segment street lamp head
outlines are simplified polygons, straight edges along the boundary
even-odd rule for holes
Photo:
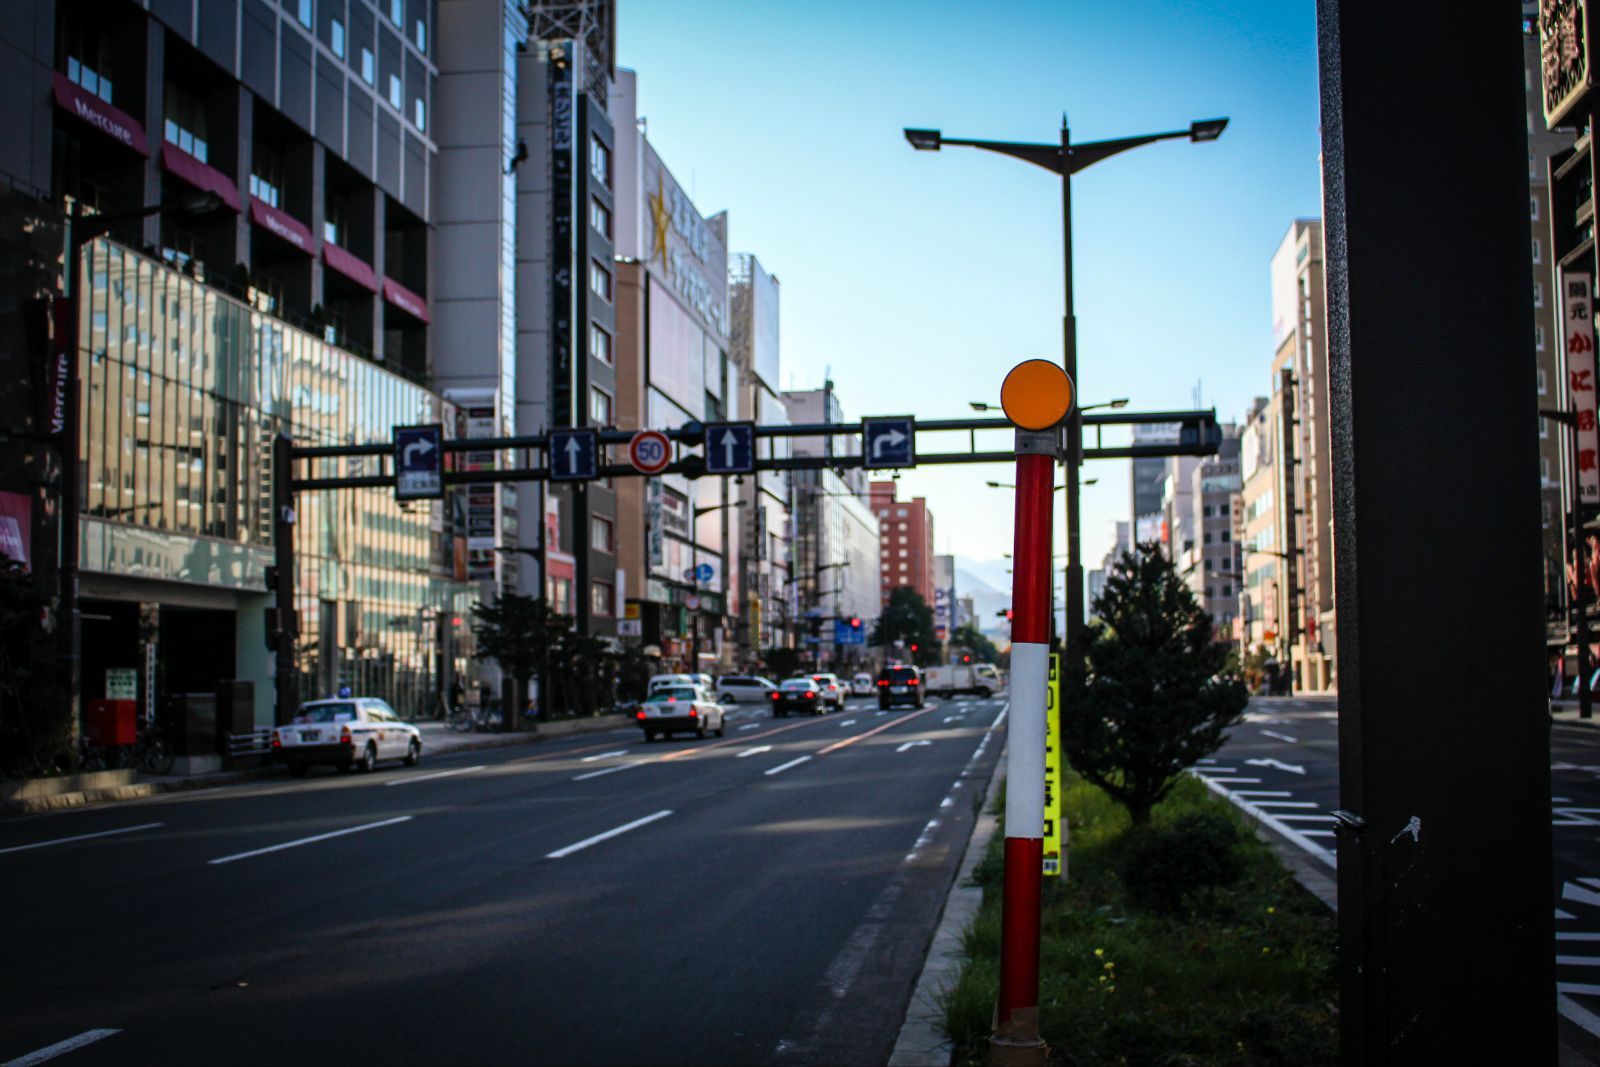
[[[993,405],[985,402],[969,401],[969,405],[971,409],[977,412],[986,412],[992,409]]]
[[[1229,122],[1228,117],[1214,119],[1198,120],[1191,123],[1190,132],[1190,138],[1192,142],[1214,141],[1220,137]]]
[[[223,205],[223,200],[217,193],[209,192],[198,192],[182,197],[170,204],[170,207],[182,212],[195,215],[203,215],[218,211]]]
[[[1118,398],[1109,402],[1109,407],[1113,409],[1121,409],[1127,407],[1130,402],[1129,398]]]
[[[914,149],[924,151],[939,151],[942,143],[941,132],[935,129],[916,129],[906,128],[903,133],[907,141]]]

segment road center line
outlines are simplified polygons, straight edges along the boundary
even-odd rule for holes
[[[70,1038],[8,1061],[0,1067],[31,1067],[121,1032],[121,1029],[99,1028],[89,1030]]]
[[[608,758],[627,755],[627,750],[612,750],[614,751],[605,752],[584,757],[579,761],[582,763],[589,763]]]
[[[546,855],[546,858],[555,859],[562,858],[604,841],[628,832],[671,815],[673,811],[664,809],[653,814],[633,821],[562,848]]]
[[[387,782],[386,786],[395,786],[441,778],[472,772],[484,769],[486,765],[476,765],[468,767],[436,772],[419,776],[394,779]]]
[[[809,756],[802,756],[788,762],[767,770],[764,772],[764,776],[772,776],[809,761],[813,757]]]
[[[134,832],[161,827],[166,825],[160,821],[112,830],[91,833],[0,849],[0,854],[19,852],[61,844]]]
[[[209,860],[208,865],[218,865],[297,847],[368,830],[410,821],[414,817],[406,815],[295,840],[263,848]]]
[[[925,709],[902,716],[882,725],[832,744],[820,750],[816,755],[823,756],[868,738],[903,723],[933,712],[936,707],[929,707]]]
[[[767,745],[753,747],[738,754],[737,758],[744,758],[762,753],[771,751],[773,746]]]
[[[628,769],[641,765],[643,761],[634,761],[575,776],[572,781],[581,781],[599,777]]]

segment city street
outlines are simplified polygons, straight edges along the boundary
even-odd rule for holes
[[[369,775],[316,771],[304,782],[284,779],[0,822],[0,876],[9,929],[0,1028],[0,1063],[77,1041],[50,1063],[881,1063],[887,1058],[981,798],[1003,746],[1006,701],[955,698],[880,714],[873,700],[852,699],[845,713],[775,721],[765,707],[732,710],[724,739],[647,742],[633,729],[423,760],[417,769],[385,764]]]
[[[1213,790],[1224,795],[1333,870],[1336,851],[1331,810],[1338,807],[1337,703],[1334,698],[1253,699],[1245,719],[1214,759],[1204,761],[1196,771]],[[1552,725],[1551,742],[1553,856],[1552,885],[1557,934],[1557,991],[1569,998],[1562,1011],[1593,1034],[1600,1035],[1600,834],[1600,729],[1558,721]]]

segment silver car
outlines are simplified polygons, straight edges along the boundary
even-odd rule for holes
[[[732,675],[719,678],[714,689],[721,703],[730,704],[745,702],[757,704],[764,704],[770,701],[771,695],[777,688],[775,683],[765,677]]]
[[[339,698],[314,701],[301,705],[290,724],[273,729],[271,743],[273,760],[286,764],[292,776],[303,776],[312,764],[326,764],[344,770],[372,771],[379,759],[400,758],[408,767],[420,763],[423,742],[418,728],[402,719],[385,701],[375,698]]]
[[[681,732],[691,732],[698,738],[705,738],[709,732],[720,738],[725,733],[725,715],[722,706],[711,699],[705,690],[696,686],[661,687],[648,695],[635,714],[638,725],[643,729],[645,741],[653,741],[658,735],[667,736]]]

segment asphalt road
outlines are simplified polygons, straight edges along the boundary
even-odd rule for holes
[[[1338,808],[1337,702],[1327,698],[1283,698],[1252,701],[1243,722],[1216,756],[1196,769],[1212,788],[1258,816],[1333,871],[1335,864],[1332,809]],[[1567,996],[1562,1013],[1600,1037],[1600,833],[1600,729],[1556,721],[1551,733],[1553,870],[1552,885],[1557,934],[1557,992]]]
[[[323,773],[0,822],[0,897],[6,916],[0,1002],[0,1063],[71,1043],[50,1064],[513,1063],[880,1063],[886,1060],[986,784],[1003,745],[1003,700],[954,699],[880,715],[869,701],[853,700],[844,714],[773,721],[765,709],[740,709],[722,740],[645,742],[634,729],[428,759],[415,769],[386,765],[369,775]]]

